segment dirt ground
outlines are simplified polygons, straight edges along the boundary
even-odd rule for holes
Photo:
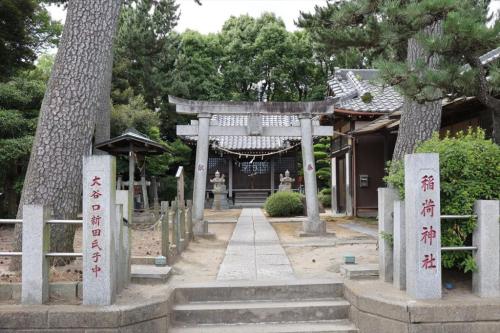
[[[234,223],[209,223],[209,232],[216,234],[216,239],[210,239],[198,238],[191,242],[189,246],[180,256],[173,266],[170,281],[174,283],[185,282],[192,282],[211,281],[215,280],[221,263],[224,257],[227,245],[235,227]]]
[[[224,223],[210,223],[209,230],[217,235],[215,240],[199,239],[193,241],[185,252],[174,263],[173,276],[174,280],[198,281],[202,279],[214,279],[224,255],[227,244],[234,228],[234,224]],[[161,254],[161,230],[158,224],[137,224],[132,226],[132,256],[156,256]],[[49,274],[50,282],[61,281],[82,281],[82,262],[80,257],[65,266],[52,265]],[[16,272],[9,271],[10,257],[0,257],[0,282],[7,283],[14,283],[22,281],[20,275]],[[223,211],[217,211],[206,209],[205,214],[207,220],[236,220],[240,213],[241,209],[234,209]],[[13,247],[12,243],[14,227],[10,225],[0,226],[0,251],[12,251]],[[75,233],[74,252],[81,252],[82,246],[82,230],[80,226]]]
[[[335,233],[335,237],[299,237],[298,234],[303,225],[299,222],[283,223],[272,223],[289,258],[295,274],[299,278],[334,278],[339,276],[341,266],[346,254],[353,255],[356,257],[356,262],[360,264],[373,264],[378,262],[375,240],[361,233],[356,232],[340,226],[343,220],[330,220],[327,222],[327,231],[330,233]]]

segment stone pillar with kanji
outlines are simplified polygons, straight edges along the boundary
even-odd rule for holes
[[[97,156],[88,156],[83,159],[83,238],[82,250],[83,254],[83,305],[109,305],[114,303],[116,291],[116,281],[117,259],[115,251],[115,237],[113,224],[117,222],[116,217],[115,199],[116,163],[115,158],[109,155],[101,155]]]
[[[406,231],[406,282],[407,294],[414,299],[440,299],[442,294],[441,285],[441,239],[440,216],[440,188],[439,155],[432,153],[405,155],[405,209]]]

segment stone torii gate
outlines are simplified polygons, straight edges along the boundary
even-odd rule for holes
[[[175,104],[177,113],[197,116],[198,121],[189,125],[177,125],[177,136],[197,136],[196,160],[193,193],[193,213],[194,233],[200,235],[207,232],[204,219],[204,205],[206,189],[207,169],[210,140],[210,136],[290,136],[301,137],[301,143],[304,173],[307,214],[307,219],[303,224],[303,234],[311,234],[326,233],[325,223],[320,220],[317,193],[317,186],[315,164],[313,149],[313,137],[324,136],[333,136],[333,126],[313,126],[312,117],[316,115],[332,114],[334,110],[334,100],[331,99],[317,102],[223,102],[195,101],[169,96],[170,103]],[[297,115],[300,121],[300,126],[278,127],[262,127],[261,116],[273,114],[286,115]],[[223,126],[211,125],[210,119],[216,114],[221,115],[248,115],[248,126]]]

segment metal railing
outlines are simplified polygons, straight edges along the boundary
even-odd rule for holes
[[[83,253],[77,252],[73,253],[65,252],[49,252],[44,255],[47,257],[83,257]],[[70,225],[78,224],[82,224],[84,220],[58,220],[53,219],[45,221],[48,224],[72,224]],[[22,252],[6,251],[0,251],[0,257],[7,257],[22,256]],[[21,219],[0,219],[0,224],[22,224],[23,220]]]
[[[450,246],[446,247],[441,247],[441,251],[477,251],[479,247],[475,246]],[[472,214],[468,215],[441,215],[440,218],[442,220],[448,219],[453,220],[460,220],[460,219],[464,220],[474,218],[472,219],[476,219],[479,217],[475,214]]]
[[[441,247],[441,251],[477,251],[479,247],[475,246],[451,246],[447,247]],[[463,219],[469,219],[474,218],[472,219],[477,219],[477,215],[473,214],[471,215],[441,215],[441,220],[448,219],[456,219],[454,220]]]

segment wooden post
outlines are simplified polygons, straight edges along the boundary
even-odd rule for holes
[[[175,200],[171,202],[172,211],[173,215],[172,226],[172,241],[171,243],[175,249],[173,252],[176,254],[180,253],[179,240],[180,242],[179,235],[179,225],[178,208],[177,201]]]
[[[185,250],[186,244],[186,220],[185,216],[186,212],[185,203],[182,201],[178,201],[179,229],[179,239],[181,247],[181,251]]]
[[[160,207],[158,195],[158,187],[159,183],[157,182],[157,178],[154,176],[152,176],[151,179],[151,188],[153,199],[153,206],[155,215],[158,216],[158,215],[160,211]]]
[[[187,236],[188,241],[192,240],[193,238],[193,232],[192,213],[192,200],[187,200],[187,211],[186,216],[187,228],[187,232],[188,238]]]
[[[274,158],[271,158],[270,163],[270,174],[271,172],[270,179],[270,183],[271,195],[274,193],[275,189],[275,162]]]
[[[168,259],[167,260],[168,262],[169,254],[169,205],[168,201],[162,201],[161,204],[161,255]]]
[[[142,192],[144,203],[144,209],[147,210],[149,209],[149,200],[148,196],[146,180],[145,175],[145,169],[143,170],[143,174],[141,177],[141,182]]]
[[[135,154],[133,150],[133,146],[134,145],[130,144],[129,161],[129,171],[128,192],[128,203],[130,208],[129,208],[131,213],[129,217],[129,226],[130,224],[131,226],[132,222],[133,213],[135,209],[134,192],[134,185],[135,163]]]
[[[229,198],[232,198],[233,196],[233,160],[231,159],[229,159],[228,172],[228,184]]]

